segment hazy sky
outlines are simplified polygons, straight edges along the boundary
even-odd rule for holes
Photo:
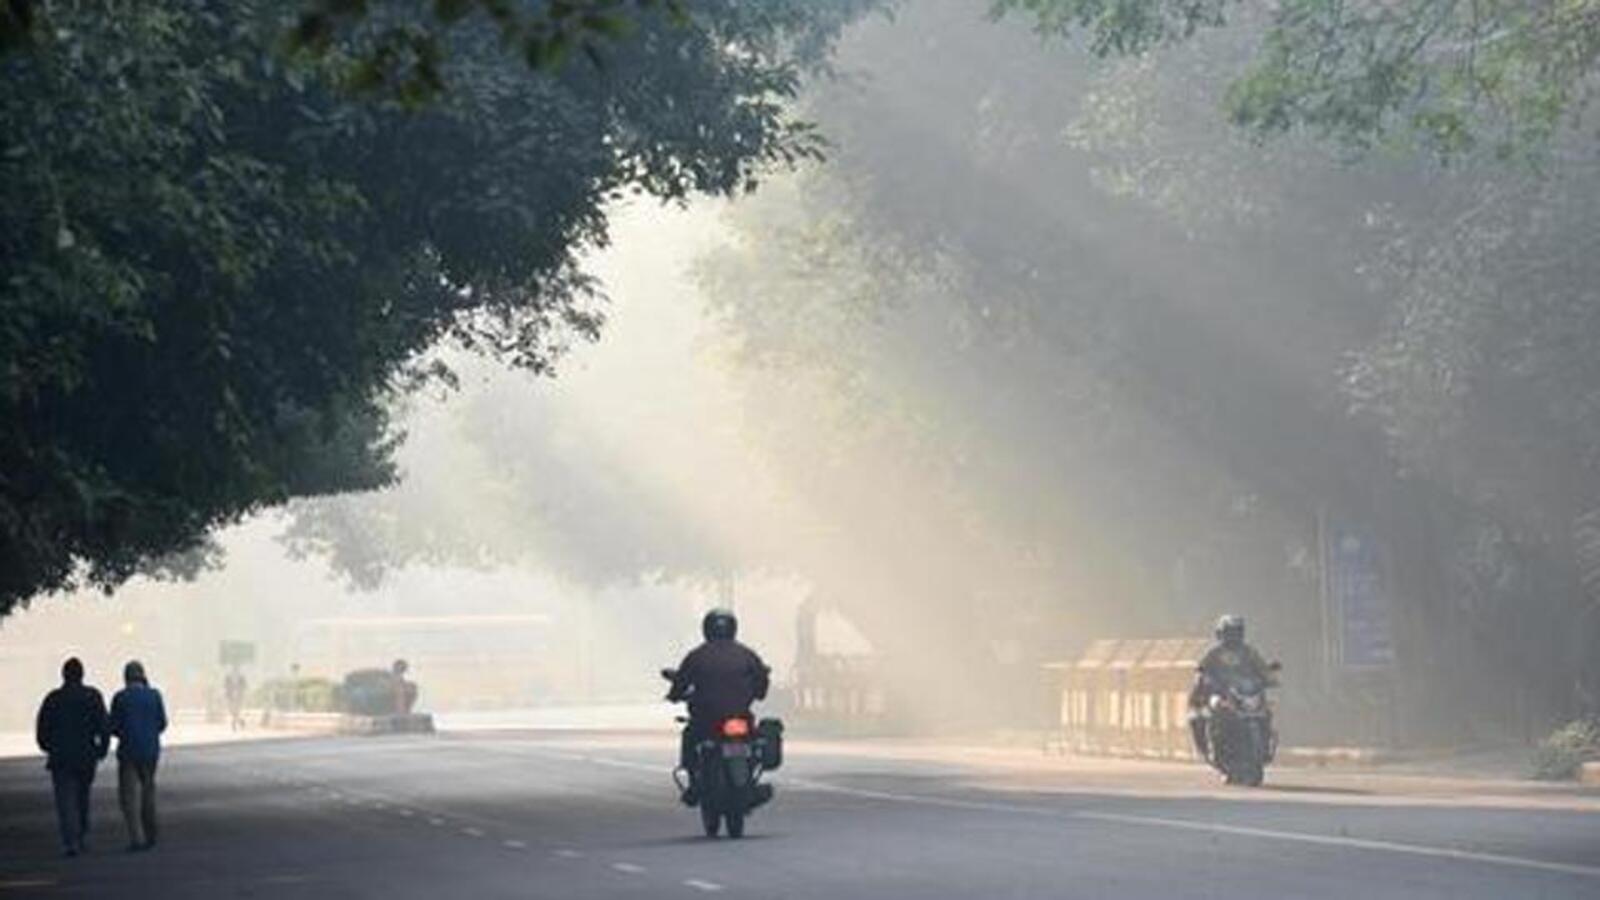
[[[727,365],[701,313],[688,270],[697,256],[729,235],[719,225],[721,205],[704,204],[687,210],[639,205],[619,211],[612,245],[589,261],[610,295],[609,322],[599,344],[575,346],[552,381],[465,360],[460,394],[415,398],[403,422],[410,436],[399,458],[410,490],[447,497],[471,470],[436,462],[460,451],[453,415],[475,398],[492,391],[502,415],[513,418],[532,408],[568,446],[561,457],[576,466],[601,467],[599,477],[625,478],[659,506],[733,547],[747,540],[752,530],[728,504],[744,507],[755,496],[781,491],[740,433],[740,404]],[[276,539],[285,524],[275,510],[222,532],[226,564],[188,584],[135,579],[110,598],[93,593],[44,598],[0,624],[0,674],[11,698],[0,710],[0,727],[19,727],[42,692],[54,683],[60,659],[71,652],[84,656],[92,679],[108,684],[124,657],[142,656],[182,702],[192,702],[217,674],[217,642],[225,637],[257,640],[262,658],[258,677],[282,672],[295,651],[295,623],[317,617],[539,609],[570,618],[586,602],[593,610],[588,624],[643,673],[670,662],[697,637],[696,611],[715,596],[709,582],[619,585],[603,591],[564,582],[531,563],[494,572],[414,567],[394,571],[375,592],[352,592],[318,560],[293,561]],[[747,630],[779,664],[789,657],[793,611],[803,587],[778,576],[747,576],[736,587]],[[471,509],[436,512],[442,528]],[[610,692],[631,692],[632,674],[617,679]],[[647,695],[656,686],[641,679],[636,690]]]

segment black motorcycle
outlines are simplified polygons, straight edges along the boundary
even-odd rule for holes
[[[1245,676],[1231,679],[1225,684],[1215,685],[1204,711],[1212,765],[1224,775],[1226,783],[1254,787],[1263,784],[1265,767],[1275,757],[1277,737],[1272,725],[1272,712],[1266,696],[1266,684],[1257,678]]]
[[[763,775],[782,766],[782,723],[776,719],[755,720],[753,716],[743,715],[724,719],[715,723],[710,734],[703,735],[695,747],[693,772],[675,768],[672,776],[680,791],[690,793],[696,800],[705,834],[715,838],[724,824],[728,837],[743,838],[747,815],[772,799],[773,787],[762,782]],[[675,679],[675,670],[663,669],[661,675],[669,681]],[[677,717],[678,723],[687,723],[687,717]]]

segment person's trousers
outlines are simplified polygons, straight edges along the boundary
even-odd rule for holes
[[[121,760],[118,767],[119,799],[131,846],[142,847],[154,845],[157,837],[155,761],[141,762]]]
[[[81,850],[89,829],[90,795],[95,772],[93,766],[85,769],[52,769],[51,774],[62,847],[68,850]]]

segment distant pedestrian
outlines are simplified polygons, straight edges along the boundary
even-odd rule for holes
[[[65,856],[75,856],[87,850],[91,789],[98,764],[106,755],[109,743],[107,711],[100,691],[84,684],[84,666],[77,658],[68,658],[61,668],[63,684],[49,693],[41,704],[36,721],[36,738],[39,748],[47,754],[47,767],[51,774],[60,835]]]
[[[157,830],[155,776],[160,753],[160,736],[168,724],[161,693],[150,686],[143,665],[137,661],[130,661],[124,668],[125,687],[114,696],[110,710],[111,731],[119,739],[117,747],[119,798],[129,837],[129,850],[148,850],[156,844]]]
[[[245,677],[238,666],[233,666],[225,677],[224,686],[224,692],[229,711],[231,729],[236,731],[244,728],[243,704],[247,693],[247,682]]]

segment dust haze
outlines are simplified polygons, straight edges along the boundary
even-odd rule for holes
[[[1369,727],[1393,739],[1526,738],[1569,715],[1595,685],[1593,600],[1561,548],[1595,496],[1583,432],[1553,435],[1536,457],[1511,439],[1554,432],[1526,402],[1540,375],[1470,402],[1437,370],[1408,362],[1409,327],[1440,309],[1433,298],[1483,290],[1467,262],[1446,257],[1482,197],[1541,222],[1593,214],[1593,167],[1556,168],[1554,188],[1399,153],[1355,160],[1298,136],[1263,145],[1233,131],[1216,109],[1251,45],[1234,34],[1212,35],[1158,58],[1100,62],[1076,47],[1046,45],[1020,25],[981,25],[970,3],[924,2],[856,26],[841,48],[837,75],[800,101],[834,144],[827,162],[772,177],[740,201],[617,207],[611,246],[585,261],[609,296],[601,340],[576,344],[547,379],[440,349],[460,381],[403,400],[399,484],[383,492],[304,501],[263,513],[217,535],[222,561],[189,582],[137,579],[114,594],[43,598],[0,624],[0,728],[23,729],[68,652],[85,658],[91,682],[109,683],[124,658],[140,657],[179,708],[215,703],[223,640],[255,643],[252,683],[410,661],[427,710],[461,715],[546,708],[646,706],[662,694],[655,673],[697,642],[699,613],[716,604],[737,609],[743,638],[793,687],[803,654],[828,661],[871,690],[882,730],[1046,729],[1058,714],[1049,663],[1076,659],[1095,638],[1205,637],[1219,613],[1245,614],[1252,641],[1285,664],[1282,729],[1304,741]],[[1328,537],[1335,532],[1374,541],[1394,663],[1388,677],[1347,679],[1330,650]],[[1562,243],[1561,285],[1600,284],[1595,260]],[[1522,349],[1540,336],[1510,334],[1502,345]],[[1440,353],[1463,345],[1440,325]]]

